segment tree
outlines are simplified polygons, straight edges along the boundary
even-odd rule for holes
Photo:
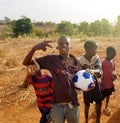
[[[73,27],[71,23],[68,21],[62,21],[61,23],[57,25],[57,32],[61,34],[70,35],[71,35],[73,31]]]
[[[20,35],[27,34],[27,35],[33,32],[33,26],[30,19],[25,17],[21,19],[16,20],[18,21],[13,21],[12,26],[13,32],[15,35],[16,36]]]
[[[101,34],[104,36],[110,35],[112,30],[112,26],[110,25],[108,20],[104,19],[102,19],[101,22]]]
[[[116,25],[115,26],[114,32],[113,35],[116,36],[120,36],[120,16],[118,16]]]
[[[78,29],[79,25],[78,25],[74,23],[72,25],[73,30],[72,34],[75,35],[79,34]]]
[[[85,22],[80,23],[80,26],[78,27],[78,31],[84,33],[82,34],[88,35],[89,31],[89,23],[84,21]]]
[[[4,18],[6,22],[6,24],[10,24],[11,20],[9,19],[11,18],[5,17]]]
[[[99,20],[95,20],[97,21],[90,23],[90,34],[91,32],[94,33],[94,36],[98,36],[101,35],[101,22]]]

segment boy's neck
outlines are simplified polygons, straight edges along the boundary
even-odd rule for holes
[[[41,77],[45,74],[42,72],[40,73],[39,73],[34,74],[38,77]]]
[[[64,61],[68,60],[70,57],[70,55],[68,54],[66,55],[60,55],[60,58]]]
[[[105,58],[109,61],[111,61],[111,59],[107,57]]]
[[[85,54],[84,56],[90,63],[92,56],[88,54]]]

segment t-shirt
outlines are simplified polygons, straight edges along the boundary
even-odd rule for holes
[[[45,107],[49,108],[51,107],[51,103],[53,94],[53,90],[54,89],[53,87],[53,83],[54,85],[52,77],[49,75],[46,74],[41,77],[35,76],[37,75],[32,75],[29,80],[29,83],[33,85],[37,99],[37,104],[39,108]]]
[[[102,69],[103,73],[102,80],[102,85],[104,89],[110,88],[113,87],[114,83],[113,85],[113,73],[115,69],[115,65],[113,60],[107,61],[109,60],[105,59],[102,61]]]
[[[100,69],[101,71],[102,64],[101,66],[101,61],[98,55],[92,56],[91,60],[89,61],[83,56],[85,55],[82,56],[78,58],[80,62],[81,67],[84,68],[85,67],[86,68],[95,70],[96,69]]]
[[[102,72],[102,68],[101,61],[98,55],[92,56],[91,60],[89,61],[86,59],[84,55],[80,56],[82,57],[79,57],[80,64],[83,69],[87,69],[85,68],[96,70],[94,69],[99,69],[100,71],[101,72]],[[95,83],[95,89],[87,92],[83,92],[84,98],[86,98],[86,99],[90,97],[90,95],[93,95],[94,98],[101,98],[101,93],[100,84],[98,82],[97,77],[95,77],[96,82]]]
[[[41,57],[36,59],[36,60],[40,66],[41,70],[42,68],[44,69],[48,69],[52,75],[53,76],[54,84],[54,94],[52,103],[54,104],[59,103],[67,103],[71,102],[74,105],[79,105],[77,97],[77,93],[74,86],[73,80],[73,76],[79,69],[79,63],[78,61],[74,56],[70,55],[70,56],[74,61],[73,65],[69,65],[69,64],[66,65],[63,61],[62,56],[58,55],[46,55],[48,56]]]

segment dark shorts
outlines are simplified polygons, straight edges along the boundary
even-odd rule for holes
[[[106,89],[102,90],[102,99],[103,101],[105,97],[108,96],[112,95],[112,92],[116,91],[115,90],[114,85],[113,87]]]
[[[96,83],[95,88],[95,89],[87,92],[83,92],[84,103],[87,105],[89,105],[89,104],[94,102],[95,100],[96,104],[101,104],[102,100],[102,96],[100,87],[99,87],[98,83]]]

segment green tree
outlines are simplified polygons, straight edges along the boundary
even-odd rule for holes
[[[89,31],[89,23],[84,21],[85,22],[80,23],[80,26],[78,28],[78,32],[82,32],[83,34],[88,35]]]
[[[33,32],[33,25],[30,19],[25,17],[21,19],[16,20],[18,21],[13,21],[12,24],[12,29],[15,36],[26,34],[28,35],[29,34]]]
[[[120,16],[118,16],[116,26],[115,24],[115,28],[113,34],[115,36],[120,36]]]
[[[4,17],[4,18],[6,22],[6,24],[10,24],[11,20],[10,18],[6,17]]]
[[[112,30],[112,26],[110,25],[108,20],[104,19],[102,19],[101,22],[101,35],[105,36],[110,35]]]
[[[73,31],[72,34],[75,35],[79,34],[78,29],[79,25],[78,25],[74,23],[73,22],[72,27]]]
[[[67,35],[71,35],[73,31],[73,27],[71,23],[68,21],[63,21],[57,25],[57,29],[56,29],[58,33]]]
[[[98,36],[101,35],[101,22],[99,20],[95,20],[97,21],[90,23],[90,32],[95,34],[94,35],[94,36]]]

